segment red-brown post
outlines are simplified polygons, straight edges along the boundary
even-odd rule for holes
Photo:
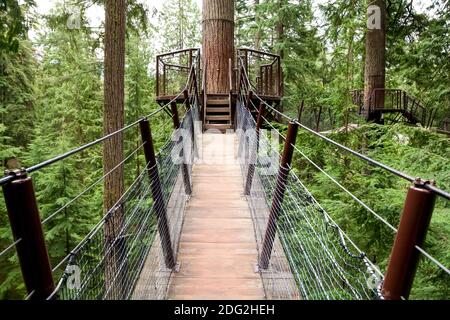
[[[185,106],[186,110],[189,110],[190,108],[190,104],[188,91],[186,88],[183,92],[184,97],[185,101]],[[175,103],[175,107],[176,109],[176,105]]]
[[[160,59],[158,55],[156,58],[156,97],[159,97],[159,80],[160,82],[159,77],[160,77],[159,70],[159,59]]]
[[[416,247],[417,246],[421,247],[423,245],[434,207],[436,197],[434,193],[423,188],[423,184],[418,179],[415,184],[409,188],[406,198],[397,233],[391,253],[390,259],[383,284],[382,291],[384,298],[388,300],[394,300],[407,299],[409,295],[414,279],[420,254]]]
[[[171,269],[175,267],[175,259],[173,251],[169,225],[167,217],[167,213],[164,200],[161,183],[159,177],[152,136],[149,121],[145,118],[140,121],[140,128],[142,140],[144,144],[143,146],[145,158],[148,165],[148,170],[151,187],[152,196],[154,201],[154,207],[157,217],[158,230],[160,235],[165,262],[167,268]]]
[[[278,218],[281,212],[281,208],[287,183],[288,176],[293,155],[294,147],[298,130],[298,126],[297,122],[291,121],[289,124],[283,152],[282,156],[272,203],[261,251],[259,259],[259,267],[263,269],[268,269],[270,258],[276,233]]]
[[[15,175],[15,179],[3,186],[3,191],[9,219],[15,241],[22,239],[16,246],[24,282],[28,293],[33,300],[44,300],[51,295],[55,288],[52,275],[52,271],[41,223],[33,185],[31,177],[28,177],[25,170],[9,173]]]
[[[283,80],[282,76],[281,61],[280,57],[279,56],[277,57],[278,63],[277,67],[278,79],[278,96],[282,96],[283,94]]]
[[[189,172],[188,167],[185,161],[184,154],[184,145],[182,145],[181,152],[180,150],[180,155],[183,160],[181,166],[183,173],[183,179],[185,187],[185,190],[186,194],[191,195],[192,193]],[[176,103],[172,101],[171,106],[171,110],[173,119],[174,129],[176,130],[180,128],[180,124],[178,112]],[[183,143],[183,137],[181,136],[179,143]]]
[[[246,97],[245,106],[246,109],[250,110],[250,107],[251,101],[253,97],[253,93],[250,89]]]
[[[167,95],[167,91],[166,74],[166,66],[163,62],[163,75],[162,79],[163,85],[163,94],[164,96]]]

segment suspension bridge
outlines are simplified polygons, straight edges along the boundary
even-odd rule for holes
[[[228,77],[229,93],[209,94],[205,78],[206,68],[200,69],[200,51],[194,48],[157,56],[157,99],[160,105],[158,109],[117,131],[29,168],[7,172],[0,180],[15,241],[0,253],[0,257],[16,250],[29,299],[294,299],[407,299],[412,286],[419,257],[423,257],[450,276],[450,270],[424,249],[423,244],[436,197],[450,201],[450,194],[436,187],[434,183],[412,177],[340,144],[288,117],[277,109],[282,96],[280,56],[248,49],[237,50],[236,62],[229,61]],[[143,141],[115,167],[45,219],[41,220],[31,175],[36,172],[133,129],[139,129]],[[303,130],[335,148],[410,183],[399,225],[393,226],[304,153],[296,140],[298,130]],[[387,270],[381,271],[338,225],[294,172],[291,166],[293,157],[302,157],[371,214],[396,236]],[[69,206],[75,206],[78,200],[136,154],[144,154],[146,163],[115,205],[108,210],[92,230],[57,264],[50,264],[43,228],[46,223]],[[165,117],[173,123],[174,135],[158,150],[154,143],[151,122],[155,116]],[[263,126],[277,131],[273,124],[274,118],[289,123],[286,135],[278,132],[283,148],[262,131]]]

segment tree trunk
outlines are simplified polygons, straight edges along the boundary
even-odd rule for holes
[[[257,30],[256,29],[255,40],[255,48],[256,50],[260,50],[261,48],[261,38],[260,19],[260,15],[258,11],[259,10],[260,0],[255,0],[254,3],[255,22]]]
[[[285,3],[285,0],[278,0],[278,21],[276,26],[277,40],[279,46],[280,46],[278,54],[280,55],[280,64],[284,57],[284,48],[283,50],[284,43],[284,26],[283,19],[284,21],[283,7]],[[284,77],[282,72],[280,75],[280,83],[281,95],[283,95],[284,81]],[[281,123],[283,121],[282,117],[280,113],[276,113],[276,120]],[[282,113],[284,110],[282,101],[279,102],[278,110]],[[280,70],[282,70],[281,67]]]
[[[368,24],[366,33],[365,54],[364,87],[364,112],[367,120],[375,120],[376,122],[380,122],[382,113],[372,110],[384,108],[384,93],[382,90],[374,94],[373,89],[385,89],[385,57],[386,35],[386,8],[384,0],[376,0],[370,2],[370,4],[378,7],[380,11],[374,11],[368,18]]]
[[[283,46],[284,36],[284,32],[283,15],[282,13],[284,2],[283,0],[278,0],[278,10],[279,8],[278,17],[278,21],[276,26],[277,40],[279,46],[280,44],[279,54],[281,59],[285,58],[284,57],[284,51],[282,47]]]
[[[229,89],[228,72],[228,65],[230,57],[234,61],[233,57],[234,53],[234,0],[203,0],[203,19],[202,23],[203,33],[202,49],[203,59],[203,67],[206,63],[206,73],[207,93],[228,93]]]
[[[104,54],[104,100],[103,123],[103,133],[106,135],[124,127],[124,77],[126,0],[106,0],[105,7],[105,31]],[[121,207],[111,213],[111,217],[105,221],[105,242],[107,253],[105,260],[105,280],[106,290],[111,289],[105,298],[110,299],[121,299],[120,283],[123,279],[113,280],[118,271],[120,262],[117,257],[121,255],[117,251],[124,249],[120,241],[115,241],[123,224],[123,211]],[[124,190],[124,171],[122,165],[107,176],[104,181],[104,190],[103,205],[105,213],[113,207],[122,195]],[[109,172],[123,160],[123,134],[118,134],[104,142],[103,149],[103,170],[105,174]],[[114,243],[114,247],[110,246]]]

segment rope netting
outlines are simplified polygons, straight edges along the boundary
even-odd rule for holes
[[[287,168],[279,172],[280,147],[279,136],[269,137],[263,129],[257,136],[255,120],[249,111],[243,107],[244,97],[240,97],[237,107],[237,123],[239,147],[238,154],[245,184],[249,167],[254,173],[252,183],[247,197],[252,215],[258,249],[259,259],[267,259],[269,263],[267,269],[260,268],[267,299],[376,299],[381,297],[379,285],[381,277],[377,270],[361,251],[357,248],[320,205],[296,175]],[[276,189],[277,179],[285,180],[286,186],[283,201],[275,201],[275,205],[281,211],[275,228],[269,229],[275,236],[271,255],[263,257],[262,246],[269,220],[269,214],[274,197],[281,198]]]
[[[191,187],[190,179],[194,154],[194,144],[182,140],[176,133],[182,131],[192,136],[195,119],[199,119],[196,106],[187,111],[179,128],[160,150],[156,157],[157,164],[151,167],[148,163],[115,205],[109,210],[95,227],[75,249],[69,254],[64,274],[60,280],[53,296],[60,299],[165,299],[168,284],[173,268],[169,266],[167,252],[172,252],[172,257],[176,257],[185,207],[189,196],[186,192],[187,184]],[[154,193],[153,188],[156,181],[160,182],[160,193]],[[165,216],[165,229],[157,220]],[[173,161],[176,156],[181,156],[180,161]],[[168,242],[171,250],[166,247]]]

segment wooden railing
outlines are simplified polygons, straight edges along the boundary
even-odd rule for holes
[[[283,93],[281,62],[280,56],[275,54],[245,48],[241,48],[237,50],[238,57],[242,60],[244,68],[248,76],[251,83],[255,85],[253,89],[259,96],[266,96],[281,97]]]
[[[200,50],[197,48],[190,48],[161,54],[156,56],[156,95],[157,99],[162,99],[173,96],[180,92],[184,87],[192,65],[194,60],[200,55]],[[197,73],[200,69],[196,69]],[[198,64],[197,68],[199,68]]]
[[[395,122],[400,121],[400,114],[406,122],[414,124],[420,123],[423,127],[428,127],[432,126],[435,114],[434,110],[425,108],[419,100],[410,96],[404,91],[400,89],[377,89],[379,88],[373,90],[366,106],[364,99],[364,94],[363,90],[355,90],[351,91],[352,102],[359,107],[360,114],[371,114],[377,113],[389,114],[387,113],[395,114],[390,119]]]

